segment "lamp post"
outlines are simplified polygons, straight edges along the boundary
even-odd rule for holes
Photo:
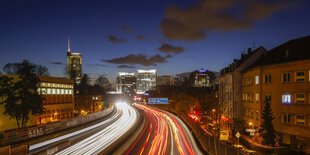
[[[252,138],[253,142],[252,140],[253,149],[254,147],[254,138],[255,134],[254,125],[252,122],[249,122],[249,125],[252,126],[252,131],[250,133],[251,136],[253,136]]]

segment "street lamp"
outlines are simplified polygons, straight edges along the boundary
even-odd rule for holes
[[[249,121],[249,125],[252,126],[252,131],[250,133],[251,136],[254,136],[252,137],[253,141],[252,144],[254,149],[254,137],[255,139],[254,135],[255,136],[254,123],[250,122]]]

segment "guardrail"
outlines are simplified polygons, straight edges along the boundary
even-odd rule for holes
[[[90,114],[83,116],[75,117],[61,120],[57,122],[54,122],[32,126],[22,128],[3,131],[0,132],[0,146],[4,146],[13,144],[19,142],[25,141],[34,138],[57,132],[62,130],[70,128],[90,122],[105,116],[109,114],[113,111],[114,107],[114,104],[111,108],[98,112]]]

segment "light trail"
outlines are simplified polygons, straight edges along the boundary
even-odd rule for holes
[[[143,131],[139,137],[133,145],[126,154],[147,154],[151,155],[156,154],[188,154],[192,155],[197,154],[202,154],[199,149],[190,131],[184,123],[179,118],[168,112],[153,108],[142,105],[137,104],[136,106],[144,111],[146,115],[147,121],[146,125],[143,130]]]
[[[120,118],[116,121],[114,122],[104,129],[93,135],[85,139],[80,142],[65,149],[57,153],[55,153],[59,155],[68,154],[97,154],[99,153],[108,147],[115,142],[129,130],[135,124],[138,115],[134,108],[125,103],[117,103],[115,108],[120,109],[120,110],[122,114]]]
[[[71,133],[67,134],[51,139],[38,143],[30,145],[29,150],[30,151],[46,146],[52,144],[56,143],[69,138],[80,134],[85,133],[96,128],[101,126],[107,124],[116,119],[121,115],[121,112],[118,108],[116,112],[116,113],[106,120],[103,121],[99,123],[82,129]]]

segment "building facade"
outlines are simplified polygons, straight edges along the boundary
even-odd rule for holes
[[[123,72],[119,72],[116,81],[117,86],[116,87],[116,91],[125,95],[126,96],[134,96],[134,95],[136,91],[136,78],[134,74],[134,73]]]
[[[64,119],[69,118],[74,116],[74,96],[73,92],[74,90],[73,86],[75,81],[68,79],[64,78],[52,77],[42,76],[38,76],[40,82],[38,86],[38,93],[44,98],[43,103],[44,113],[40,115],[30,115],[28,123],[27,121],[27,126],[57,121]],[[17,128],[16,119],[10,119],[10,117],[3,114],[0,118],[0,130],[5,130]],[[0,104],[0,113],[2,114],[4,111],[4,107]],[[15,75],[5,75],[12,77],[17,81],[18,77]]]
[[[242,100],[242,82],[243,80],[242,71],[252,66],[266,51],[264,47],[260,47],[255,50],[248,49],[248,53],[247,54],[243,54],[241,55],[241,59],[234,59],[234,62],[227,67],[221,70],[221,74],[219,78],[219,111],[221,115],[234,123],[233,121],[242,121],[244,117],[244,108]],[[224,126],[227,128],[229,128],[228,122],[223,122]],[[238,128],[238,130],[242,129],[242,125],[239,124],[237,128]]]
[[[174,76],[168,75],[161,75],[163,76],[158,76],[157,79],[157,85],[160,86],[174,86]]]
[[[305,38],[296,39],[283,44],[271,50],[266,55],[262,56],[255,66],[245,71],[243,75],[243,104],[245,108],[245,116],[244,118],[247,123],[252,122],[256,128],[260,127],[262,121],[261,117],[265,104],[265,98],[270,99],[271,108],[275,119],[272,122],[278,135],[278,140],[280,144],[285,144],[290,145],[297,149],[301,149],[305,147],[310,140],[310,51],[310,37],[303,37]]]
[[[136,85],[137,89],[137,94],[142,94],[146,91],[151,90],[156,90],[157,77],[157,73],[156,70],[138,70],[137,73],[137,81]]]
[[[67,63],[66,70],[66,75],[68,79],[70,79],[74,80],[76,84],[80,84],[82,76],[82,55],[79,53],[72,53],[70,49],[70,37],[68,40]]]
[[[46,100],[43,100],[43,108],[45,109],[45,113],[39,116],[36,116],[35,120],[35,124],[48,123],[48,122],[59,121],[59,120],[69,118],[74,116],[74,82],[75,81],[64,78],[51,77],[43,76],[37,76],[40,80],[40,85],[38,89],[38,90],[41,95]]]

